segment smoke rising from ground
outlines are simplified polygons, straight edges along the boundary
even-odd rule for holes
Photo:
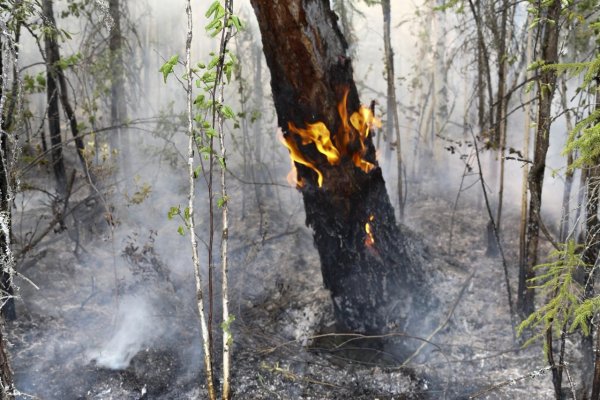
[[[127,368],[135,355],[145,346],[151,345],[153,340],[159,337],[163,329],[157,317],[153,312],[152,308],[145,299],[130,296],[122,299],[116,317],[114,335],[101,347],[95,351],[90,352],[89,357],[91,361],[95,362],[101,367],[118,370]]]

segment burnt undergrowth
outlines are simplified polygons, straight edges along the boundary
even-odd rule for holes
[[[398,227],[406,254],[418,268],[428,297],[420,301],[421,309],[400,290],[390,290],[385,298],[397,306],[388,315],[410,315],[402,325],[391,325],[381,335],[351,334],[339,330],[330,291],[324,289],[319,257],[311,232],[303,224],[302,204],[294,192],[297,204],[282,208],[275,204],[280,195],[264,197],[262,207],[248,207],[245,216],[237,215],[231,228],[232,302],[234,345],[233,389],[235,399],[347,399],[460,399],[509,379],[525,375],[545,365],[536,349],[520,352],[512,340],[504,290],[495,284],[501,273],[497,260],[485,256],[482,232],[486,221],[473,215],[471,206],[455,211],[452,253],[446,251],[451,212],[449,203],[437,196],[416,193],[405,226]],[[185,245],[179,247],[173,226],[153,225],[122,219],[113,236],[83,235],[77,247],[68,233],[74,223],[69,220],[64,231],[56,233],[29,254],[19,270],[40,287],[39,291],[20,280],[19,319],[6,327],[19,391],[41,399],[168,399],[204,398],[199,332],[194,301],[194,287]],[[518,398],[534,389],[543,398],[550,385],[549,379],[525,379],[477,398]],[[98,224],[79,224],[80,229],[100,229]],[[220,321],[213,322],[216,333]],[[220,346],[218,333],[214,347]]]

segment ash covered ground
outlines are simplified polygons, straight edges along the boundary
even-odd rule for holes
[[[329,295],[322,287],[318,255],[312,243],[311,233],[304,225],[300,195],[291,189],[263,188],[262,207],[258,208],[252,195],[248,195],[244,216],[234,211],[230,230],[234,346],[232,387],[236,399],[457,399],[473,397],[480,399],[546,399],[552,396],[551,378],[538,345],[522,350],[513,340],[501,259],[486,256],[484,210],[474,202],[460,202],[454,216],[452,245],[449,249],[449,235],[453,204],[443,196],[412,192],[404,229],[420,257],[440,304],[423,314],[432,328],[411,341],[415,353],[408,364],[395,358],[393,346],[356,349],[352,339],[332,334],[333,319]],[[81,204],[79,212],[71,214],[63,231],[52,233],[20,262],[17,270],[37,285],[39,290],[20,278],[19,319],[6,327],[16,382],[23,399],[178,399],[207,398],[203,380],[201,346],[188,241],[177,236],[177,224],[165,221],[152,227],[142,221],[149,212],[164,213],[169,200],[149,198],[126,209],[114,229],[108,228],[103,214],[93,214],[94,204],[83,195],[72,200]],[[20,222],[21,233],[33,229],[43,208],[32,198]],[[232,190],[232,210],[240,210],[243,185]],[[515,237],[517,215],[507,216],[506,238]],[[507,240],[507,258],[514,259],[515,241]],[[289,198],[294,205],[282,207],[281,197]],[[515,282],[516,266],[510,264],[511,278]],[[219,337],[215,337],[215,349],[220,349]],[[212,322],[218,333],[218,319]]]

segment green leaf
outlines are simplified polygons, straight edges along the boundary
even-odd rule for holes
[[[178,55],[174,55],[159,69],[159,72],[162,72],[164,81],[165,84],[168,76],[172,73],[173,73],[174,67],[178,62],[179,61],[179,57]]]
[[[185,232],[184,227],[180,225],[177,230],[177,231],[181,236],[185,236]]]
[[[224,118],[229,119],[235,119],[235,114],[232,109],[228,106],[227,105],[223,105],[220,111]]]
[[[214,37],[220,33],[223,28],[223,24],[221,20],[217,20],[218,22],[217,26],[214,29],[210,34],[211,37]]]
[[[207,136],[211,138],[217,136],[217,133],[215,129],[213,128],[207,128],[206,131],[205,130]]]
[[[194,169],[193,174],[194,179],[197,179],[200,175],[202,170],[202,166],[200,165]]]
[[[209,154],[213,153],[213,151],[210,147],[206,146],[202,146],[199,151],[203,154]]]
[[[218,7],[222,7],[219,0],[215,0],[209,7],[205,14],[205,17],[208,18],[216,11]]]
[[[224,197],[222,197],[217,200],[217,205],[219,208],[223,208],[228,201],[228,197],[226,196]]]
[[[174,216],[180,215],[180,211],[181,213],[179,206],[174,206],[169,209],[167,217],[168,217],[168,220],[172,220]]]
[[[205,26],[205,28],[208,32],[209,31],[216,28],[222,22],[218,19],[215,19]]]
[[[218,55],[214,57],[213,58],[209,63],[207,67],[209,69],[213,69],[219,62],[221,58],[220,55]]]
[[[236,31],[241,31],[243,27],[241,20],[240,20],[238,16],[232,15],[229,20],[233,25],[235,27]]]

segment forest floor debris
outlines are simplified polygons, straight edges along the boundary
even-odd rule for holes
[[[476,394],[478,399],[547,399],[553,392],[541,350],[535,346],[522,350],[513,342],[506,293],[500,260],[485,256],[485,219],[474,214],[471,207],[461,207],[455,214],[452,253],[447,253],[451,204],[442,199],[420,195],[419,201],[411,202],[406,223],[415,231],[413,240],[420,243],[428,274],[440,300],[438,310],[432,310],[438,332],[424,332],[414,348],[429,339],[407,366],[389,361],[394,349],[363,349],[360,361],[348,351],[321,340],[331,329],[333,316],[328,293],[322,287],[318,258],[309,230],[301,226],[300,216],[283,217],[276,206],[263,208],[272,231],[263,232],[261,241],[256,241],[260,216],[251,214],[234,220],[231,257],[235,321],[233,325],[235,342],[233,377],[234,399],[462,399]],[[74,254],[68,235],[57,235],[52,243],[30,255],[37,263],[27,268],[26,275],[41,287],[38,291],[22,283],[19,319],[7,327],[17,386],[22,393],[41,399],[182,399],[204,397],[199,332],[189,275],[170,271],[169,256],[160,254],[154,245],[164,235],[155,231],[126,236],[117,244],[118,254],[114,258],[107,243],[84,243],[95,263]],[[152,334],[136,335],[127,368],[111,369],[98,364],[97,350],[108,343],[119,325],[119,313],[115,309],[127,309],[126,296],[143,299],[144,306],[134,305],[130,312],[149,314],[153,322],[142,329]],[[116,261],[121,269],[118,281],[103,269]]]

